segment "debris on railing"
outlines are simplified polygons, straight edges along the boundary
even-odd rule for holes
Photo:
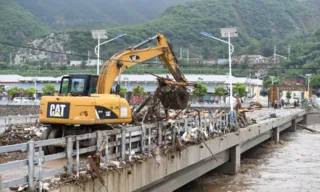
[[[23,143],[28,141],[32,139],[35,140],[40,140],[42,133],[46,128],[47,127],[41,127],[38,125],[33,124],[35,123],[29,123],[27,124],[22,124],[9,126],[5,131],[5,132],[0,135],[0,146],[5,145],[9,145]]]

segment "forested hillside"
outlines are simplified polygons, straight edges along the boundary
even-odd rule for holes
[[[287,43],[292,45],[291,57],[291,61],[282,65],[283,69],[283,70],[278,72],[284,72],[288,74],[289,75],[297,75],[309,73],[320,73],[320,30],[317,30],[309,35],[297,37],[299,38],[290,39]],[[291,69],[293,68],[304,68],[303,70]]]
[[[279,45],[286,43],[285,39],[295,35],[305,35],[320,26],[320,13],[317,8],[320,4],[317,0],[257,0],[253,1],[243,0],[226,1],[216,0],[194,0],[189,2],[170,7],[157,19],[138,25],[128,25],[112,28],[107,28],[110,37],[119,33],[126,32],[127,36],[102,47],[102,57],[106,59],[115,53],[144,40],[158,33],[164,33],[172,43],[177,55],[180,49],[189,50],[190,56],[194,58],[227,57],[227,46],[216,41],[207,38],[200,35],[200,31],[207,31],[220,38],[219,28],[224,27],[237,27],[239,31],[239,37],[231,40],[235,47],[235,55],[244,54],[261,54],[269,57],[273,52],[273,45]],[[9,42],[21,42],[25,40],[31,43],[31,38],[38,37],[48,32],[48,28],[25,10],[14,2],[17,1],[32,10],[40,10],[48,14],[41,19],[51,23],[55,23],[52,19],[54,15],[65,14],[71,18],[79,19],[79,23],[86,24],[86,18],[90,20],[92,15],[90,11],[96,12],[96,18],[101,16],[92,5],[103,0],[94,0],[89,6],[88,1],[80,0],[70,6],[62,6],[71,4],[73,0],[58,0],[54,1],[34,0],[26,1],[20,0],[10,1],[0,0],[1,12],[5,19],[0,22],[4,29],[1,34],[0,39]],[[146,0],[120,0],[117,5],[107,0],[109,6],[98,7],[113,15],[119,7],[120,9],[117,19],[124,21],[130,21],[140,17],[132,17],[132,13],[126,9],[140,13],[143,12],[138,10],[153,10],[148,6],[157,6],[159,2],[150,3]],[[64,50],[83,55],[87,55],[88,51],[92,51],[96,44],[96,40],[93,40],[89,30],[79,30],[71,29],[66,32],[57,32],[67,34],[70,38],[70,42],[60,42],[65,45]],[[287,54],[283,46],[278,46],[278,53]],[[165,7],[169,0],[161,1],[161,7]],[[68,60],[83,59],[78,57],[68,57]],[[8,53],[6,45],[4,49],[0,49],[2,53]],[[105,9],[114,8],[109,12]],[[185,0],[176,0],[175,3]],[[66,21],[64,16],[62,24]],[[185,51],[182,57],[186,57]]]
[[[280,1],[276,0],[257,0],[253,2],[246,0],[225,1],[215,0],[199,0],[171,7],[165,11],[163,15],[158,19],[140,25],[130,26],[126,26],[109,29],[109,33],[114,35],[121,32],[127,32],[128,36],[103,49],[105,58],[116,52],[128,47],[158,33],[164,33],[171,41],[174,46],[176,51],[181,47],[189,49],[190,57],[222,57],[226,52],[227,46],[220,43],[201,36],[200,31],[208,31],[218,37],[220,36],[219,28],[233,26],[238,27],[239,31],[239,37],[232,40],[236,47],[236,54],[244,53],[255,54],[262,54],[268,56],[273,53],[273,45],[277,44],[287,37],[294,35],[305,34],[318,27],[320,22],[319,17],[320,13],[310,8],[312,6],[305,1],[291,0],[284,0]],[[79,53],[83,53],[93,48],[96,42],[91,39],[90,32],[83,32],[75,31],[70,33],[72,40],[69,46],[69,50],[75,50]]]
[[[163,11],[170,6],[173,5],[186,2],[191,0],[113,0],[15,0],[16,2],[39,18],[42,21],[50,26],[54,29],[76,29],[74,28],[87,29],[98,28],[122,25],[127,24],[136,24],[145,22],[151,19],[154,19],[160,16]]]
[[[1,16],[0,25],[0,41],[2,41],[21,44],[23,42],[27,42],[46,34],[49,32],[49,28],[43,24],[35,17],[30,13],[23,8],[17,5],[15,1],[7,0],[0,0],[0,18]],[[14,47],[6,46],[0,43],[0,55],[4,55],[8,54]]]

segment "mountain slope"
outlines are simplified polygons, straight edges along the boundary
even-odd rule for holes
[[[235,47],[235,51],[234,55],[245,54],[263,54],[267,56],[273,52],[273,45],[277,45],[287,38],[294,35],[307,33],[315,28],[320,26],[320,12],[313,8],[315,4],[320,5],[314,0],[284,0],[280,1],[276,0],[255,0],[253,4],[251,0],[236,0],[232,1],[210,0],[195,0],[190,2],[170,7],[164,12],[160,18],[139,25],[118,27],[107,29],[110,37],[119,33],[124,32],[128,34],[127,36],[111,43],[101,47],[102,52],[102,56],[105,60],[115,53],[140,42],[159,33],[165,34],[172,43],[177,56],[181,47],[189,50],[190,56],[197,58],[201,57],[205,58],[214,57],[227,57],[227,46],[217,41],[201,36],[199,32],[204,31],[212,33],[215,37],[220,37],[219,29],[223,27],[238,27],[239,31],[239,37],[231,40]],[[60,42],[65,46],[63,50],[84,55],[84,58],[68,57],[68,60],[79,59],[83,59],[87,57],[88,50],[93,50],[97,42],[91,38],[90,31],[86,30],[76,31],[61,32],[66,33],[70,38],[68,42]],[[185,51],[181,57],[186,57]]]
[[[163,33],[171,40],[177,51],[179,47],[188,48],[192,58],[207,54],[211,57],[221,57],[226,51],[227,46],[216,41],[201,36],[200,31],[207,31],[220,38],[219,29],[223,27],[238,27],[239,31],[239,37],[232,40],[236,47],[236,54],[242,51],[240,47],[250,46],[251,41],[256,39],[262,42],[261,49],[268,47],[272,49],[274,44],[289,36],[299,34],[304,34],[315,27],[320,26],[319,12],[314,12],[301,1],[295,0],[284,0],[280,1],[276,0],[257,0],[252,3],[248,0],[223,1],[217,0],[198,0],[168,8],[160,18],[140,25],[132,26],[127,26],[110,29],[109,33],[114,35],[121,32],[127,32],[128,36],[110,45],[108,49],[102,48],[106,57],[116,52],[141,41],[158,33]],[[91,39],[89,32],[82,32],[77,31],[69,33],[72,38],[69,49],[77,51],[79,53],[83,53],[95,46],[96,42]]]
[[[35,38],[43,35],[49,33],[49,28],[45,25],[44,25],[36,18],[30,13],[15,3],[15,1],[0,0],[0,14],[2,19],[0,21],[0,41],[3,41],[13,43],[17,43],[19,44],[25,41],[29,41]],[[6,55],[9,51],[15,48],[0,44],[1,55],[2,54]]]
[[[18,3],[54,29],[78,28],[85,29],[106,27],[127,24],[134,24],[146,22],[146,21],[157,18],[168,7],[180,3],[191,1],[189,0],[129,0],[66,0],[14,0]]]

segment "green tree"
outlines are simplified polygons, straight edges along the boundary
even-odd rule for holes
[[[233,95],[233,96],[237,95],[239,97],[244,97],[246,94],[246,85],[242,83],[237,83],[236,85],[232,87]]]
[[[251,40],[247,49],[248,54],[252,55],[253,54],[259,54],[261,53],[260,48],[260,44],[258,40],[254,39],[252,40]]]
[[[210,53],[208,47],[205,47],[203,50],[203,59],[207,60],[210,56]]]
[[[10,89],[7,91],[7,92],[9,96],[12,96],[18,93],[19,93],[19,88],[18,87],[14,87]]]
[[[34,88],[28,88],[24,90],[24,94],[28,96],[31,96],[36,93],[36,89]]]
[[[208,89],[207,86],[206,86],[203,84],[199,82],[195,85],[195,86],[193,90],[193,95],[198,96],[199,98],[199,99],[207,94]]]
[[[316,75],[312,75],[310,78],[310,86],[314,88],[318,88],[316,89],[320,88],[320,74],[314,74]]]
[[[263,82],[263,87],[266,88],[267,88],[271,85],[272,85],[272,79],[269,77],[268,77],[264,79]],[[274,85],[279,85],[280,79],[279,77],[275,77],[273,80],[274,81]]]
[[[59,70],[67,70],[67,65],[61,65],[59,68]]]
[[[68,83],[66,82],[67,83],[63,83],[61,90],[62,93],[64,94],[68,94]]]
[[[286,97],[288,101],[288,103],[291,98],[291,94],[293,94],[289,91],[287,92],[286,93]]]
[[[127,93],[127,91],[126,87],[120,86],[120,94],[123,95]]]
[[[135,95],[140,96],[145,94],[144,89],[144,87],[138,86],[137,86],[132,89],[132,93]]]
[[[53,95],[53,94],[55,91],[55,84],[45,84],[43,88],[42,89],[43,95]]]
[[[219,86],[215,88],[215,90],[214,94],[217,96],[221,96],[225,95],[225,91],[226,91],[224,87],[220,86]]]
[[[85,69],[86,67],[86,62],[83,60],[82,59],[80,66],[81,69]]]

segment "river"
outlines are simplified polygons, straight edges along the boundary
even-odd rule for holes
[[[242,155],[240,172],[235,176],[222,175],[212,171],[175,191],[178,192],[196,192],[200,191],[207,192],[320,192],[320,134],[315,134],[305,130],[298,129],[298,131],[294,133],[285,133],[281,134],[281,140],[279,144],[275,144],[271,141],[263,144],[248,151]],[[320,130],[320,124],[311,126],[311,128]]]

